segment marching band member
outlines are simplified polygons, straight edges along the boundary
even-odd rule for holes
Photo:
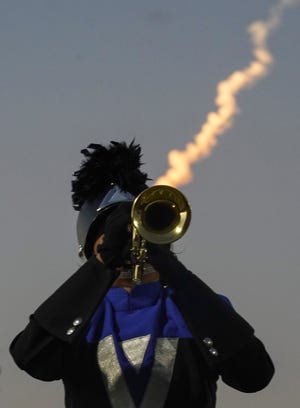
[[[70,408],[172,408],[176,406],[210,408],[215,407],[217,383],[219,378],[229,386],[246,393],[256,392],[267,386],[274,373],[273,364],[263,344],[256,336],[252,327],[233,307],[228,299],[216,293],[195,274],[188,270],[172,251],[169,244],[158,244],[146,242],[147,255],[140,284],[133,282],[132,275],[134,260],[131,253],[132,231],[131,208],[136,196],[147,189],[147,175],[141,171],[141,148],[137,143],[111,142],[108,147],[97,144],[90,145],[82,152],[85,157],[72,182],[72,196],[74,208],[79,211],[77,230],[81,253],[86,259],[83,265],[45,301],[33,313],[27,326],[12,342],[10,350],[17,365],[35,378],[45,381],[62,380],[65,388],[65,407]],[[201,259],[197,272],[201,271]]]

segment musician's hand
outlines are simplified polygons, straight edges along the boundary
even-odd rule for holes
[[[160,245],[147,242],[146,246],[147,248],[147,252],[148,262],[158,271],[160,275],[160,279],[163,283],[168,281],[169,265],[170,260],[175,257],[171,250],[171,248],[169,244]]]
[[[107,218],[105,222],[103,242],[97,246],[97,251],[100,255],[103,261],[108,267],[113,268],[121,267],[129,256],[131,244],[130,223],[131,225],[131,209],[132,203],[128,202],[124,202],[117,207]]]

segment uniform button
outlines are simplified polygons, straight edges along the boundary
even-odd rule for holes
[[[73,326],[79,326],[82,322],[82,318],[76,318],[73,322]]]
[[[75,332],[75,328],[69,328],[66,333],[69,337],[71,335]]]
[[[214,348],[210,348],[209,351],[213,356],[217,357],[218,355],[218,351]]]
[[[209,347],[213,345],[213,343],[212,339],[211,339],[207,337],[203,339],[203,343],[207,346]]]

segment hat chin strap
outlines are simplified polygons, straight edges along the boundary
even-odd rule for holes
[[[134,270],[132,266],[128,267],[124,267],[119,276],[118,279],[132,279],[133,277]],[[147,262],[144,266],[143,272],[143,276],[148,275],[152,273],[156,272],[156,271],[152,265],[148,263]]]

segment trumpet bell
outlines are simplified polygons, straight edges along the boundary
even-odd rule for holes
[[[147,241],[158,244],[167,244],[175,241],[182,237],[188,228],[191,218],[191,211],[190,206],[185,196],[178,189],[165,185],[156,185],[145,190],[137,196],[133,204],[132,209],[131,216],[134,227],[140,236]]]

